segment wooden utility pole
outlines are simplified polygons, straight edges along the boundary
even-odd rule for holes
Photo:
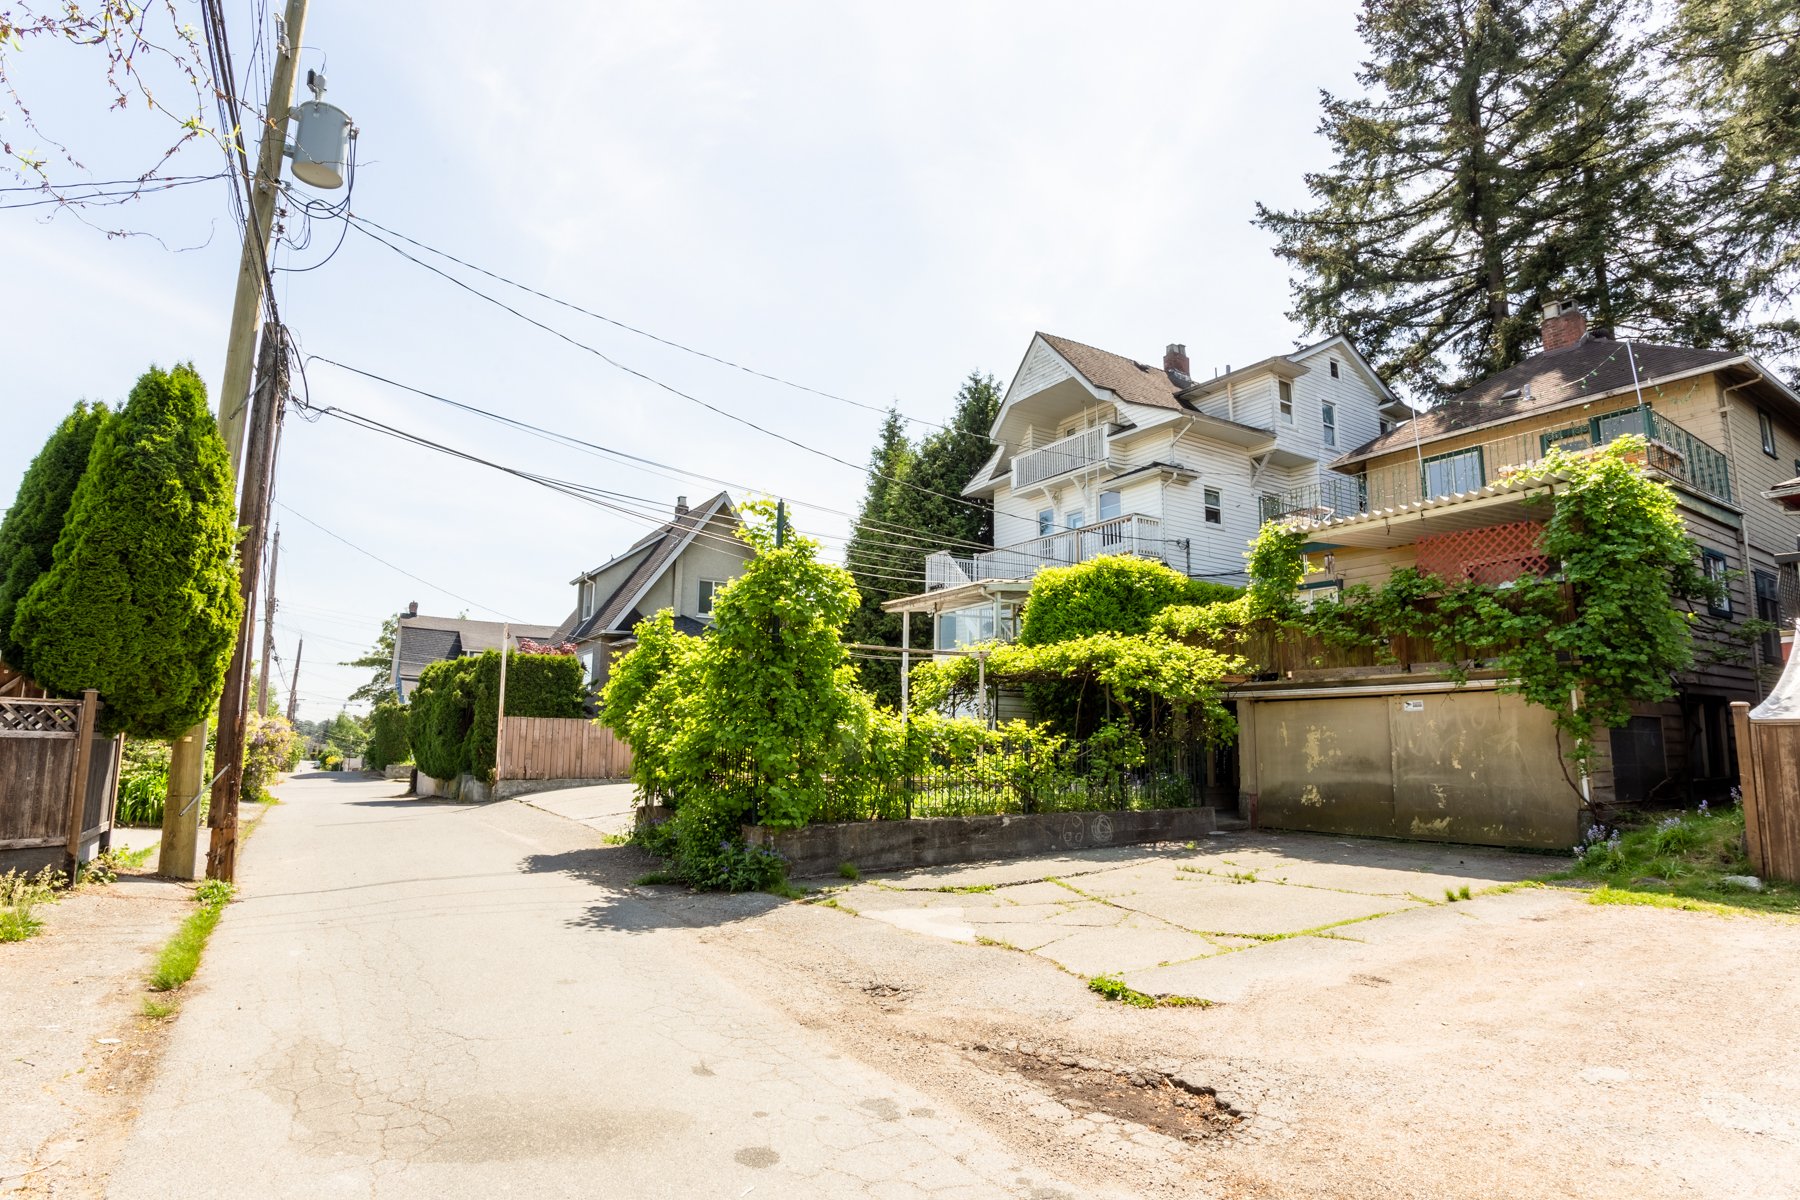
[[[507,668],[509,660],[510,642],[510,623],[503,623],[502,655],[498,688],[497,713],[495,783],[499,781],[505,760],[506,700]]]
[[[288,0],[281,35],[278,39],[252,191],[251,212],[240,259],[224,375],[219,398],[219,421],[234,473],[242,459],[259,309],[268,274],[266,255],[270,247],[275,204],[307,8],[307,0]]]
[[[275,651],[275,641],[273,621],[277,606],[276,595],[276,578],[279,550],[279,527],[275,528],[272,539],[263,616],[264,633],[258,673],[256,714],[266,717],[269,713],[269,685],[271,664]]]
[[[297,717],[297,688],[304,645],[303,639],[299,639],[293,665],[293,670],[290,680],[290,691],[286,714],[287,719],[291,726]]]
[[[245,613],[221,695],[209,824],[211,828],[207,872],[208,878],[234,880],[247,714],[249,653],[254,631],[250,602],[258,590],[264,532],[266,528],[275,443],[286,400],[286,358],[281,331],[271,323],[262,338],[257,395],[253,404],[248,458],[245,464],[239,518],[246,530],[240,549],[240,594],[246,598]]]
[[[275,54],[259,150],[237,280],[224,374],[218,397],[218,422],[234,480],[239,479],[249,398],[251,369],[256,350],[257,315],[268,275],[267,254],[272,236],[274,210],[307,8],[307,0],[288,0]],[[203,720],[172,742],[169,801],[175,799],[175,779],[203,778],[207,728]],[[197,840],[197,809],[182,796],[180,804],[165,802],[164,846],[172,840],[192,846]],[[243,524],[244,501],[239,499],[239,524]],[[253,592],[246,594],[246,608],[252,605]],[[177,877],[191,878],[191,867]]]

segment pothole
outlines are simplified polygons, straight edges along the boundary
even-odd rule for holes
[[[1198,1086],[1162,1071],[1114,1063],[1067,1053],[1054,1048],[1009,1042],[997,1045],[977,1042],[968,1047],[993,1065],[1012,1070],[1079,1115],[1096,1112],[1192,1143],[1229,1134],[1246,1116],[1211,1088]]]

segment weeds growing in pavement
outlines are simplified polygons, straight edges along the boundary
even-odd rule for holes
[[[1139,1008],[1172,1007],[1210,1007],[1212,1002],[1201,998],[1176,995],[1154,996],[1129,987],[1117,975],[1101,975],[1090,978],[1088,982],[1089,989],[1106,999]]]
[[[1594,825],[1574,851],[1575,861],[1569,869],[1548,877],[1555,880],[1587,881],[1602,885],[1589,899],[1601,904],[1630,903],[1704,911],[1751,910],[1800,914],[1800,886],[1761,879],[1755,891],[1738,882],[1754,874],[1745,853],[1742,807],[1701,805],[1699,809],[1654,815],[1635,827]]]
[[[161,992],[178,989],[189,981],[197,969],[202,952],[226,905],[233,897],[235,890],[232,884],[223,880],[207,879],[195,888],[194,896],[199,906],[182,924],[161,951],[149,978],[150,990]]]

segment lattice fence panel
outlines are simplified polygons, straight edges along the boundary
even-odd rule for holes
[[[1542,522],[1523,521],[1421,538],[1416,544],[1418,569],[1453,583],[1468,579],[1487,585],[1499,584],[1527,575],[1545,575],[1553,565],[1542,552],[1539,543],[1543,528]]]
[[[66,734],[73,737],[80,731],[80,703],[72,701],[28,700],[0,699],[0,734]]]

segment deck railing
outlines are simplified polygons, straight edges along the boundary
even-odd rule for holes
[[[1092,428],[1050,443],[1043,447],[1015,455],[1012,467],[1012,485],[1015,489],[1027,487],[1053,477],[1106,461],[1108,450],[1108,434],[1105,428]]]
[[[965,555],[942,551],[926,556],[926,591],[955,587],[982,580],[1031,578],[1042,566],[1071,565],[1109,554],[1132,554],[1167,561],[1160,520],[1137,514],[1130,514],[1075,529],[1061,530],[1012,546]]]
[[[1552,447],[1573,451],[1599,448],[1628,433],[1646,438],[1645,464],[1650,470],[1729,503],[1732,498],[1729,464],[1723,453],[1672,421],[1647,408],[1635,408],[1562,427],[1510,435],[1446,453],[1427,453],[1421,458],[1372,469],[1360,475],[1322,474],[1314,485],[1261,496],[1262,520],[1293,518],[1316,523],[1471,492],[1540,463]]]

